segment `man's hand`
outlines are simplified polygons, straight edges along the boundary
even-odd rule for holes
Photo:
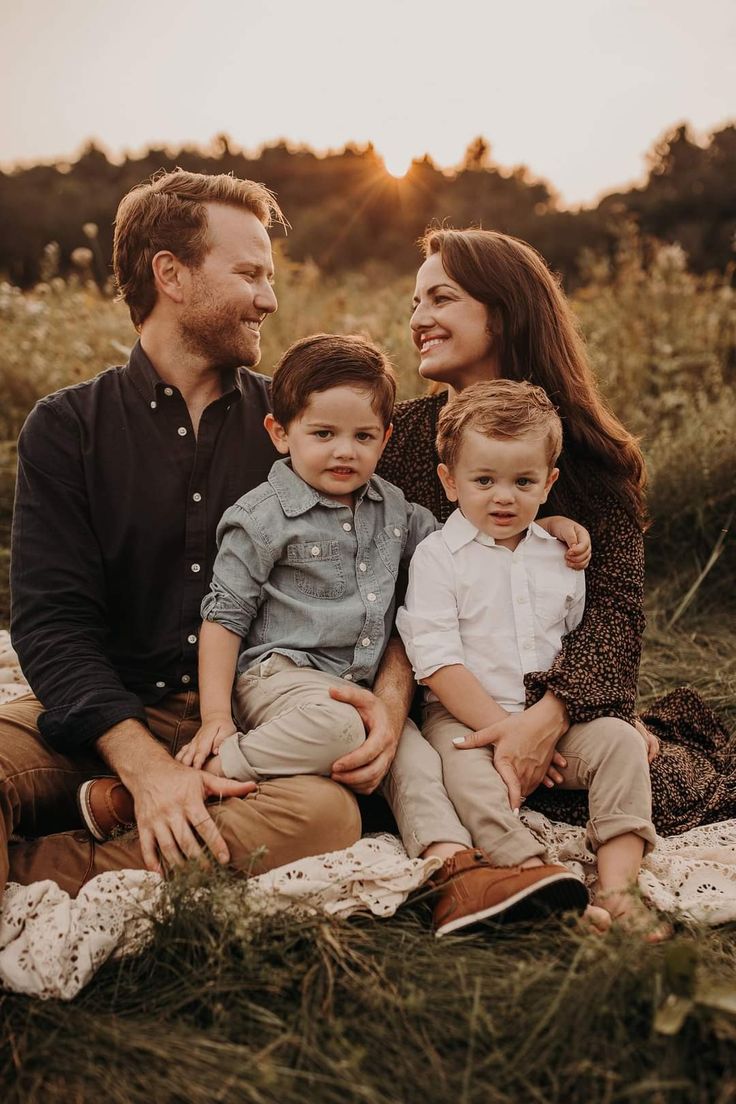
[[[646,728],[641,720],[637,717],[634,722],[634,726],[644,740],[647,748],[647,757],[648,763],[651,763],[659,753],[660,749],[659,739]]]
[[[173,867],[188,859],[201,857],[202,841],[219,862],[227,863],[231,855],[205,803],[208,798],[244,797],[256,788],[254,783],[218,778],[211,774],[185,766],[173,759],[140,722],[131,719],[119,723],[97,740],[97,750],[133,796],[143,861],[149,870],[161,873],[161,859],[165,867]]]
[[[227,846],[205,804],[208,798],[244,797],[256,789],[256,784],[221,778],[170,760],[153,765],[132,789],[142,855],[147,869],[161,872],[160,856],[165,868],[173,868],[188,859],[198,859],[202,854],[201,840],[220,863],[228,863],[230,855]]]
[[[511,809],[518,812],[523,799],[544,781],[547,786],[563,780],[556,768],[565,768],[566,762],[560,754],[555,752],[555,745],[568,726],[565,707],[549,692],[538,703],[524,711],[511,714],[505,719],[468,735],[463,741],[455,744],[460,750],[494,745],[494,765],[507,787]]]
[[[353,705],[360,715],[366,730],[366,740],[360,748],[336,761],[332,768],[331,778],[359,793],[368,794],[376,790],[385,776],[395,755],[401,731],[397,732],[387,705],[370,691],[357,686],[346,684],[342,687],[331,688],[329,692],[332,698]]]
[[[176,756],[177,760],[187,766],[191,766],[197,769],[201,769],[208,758],[217,753],[224,740],[238,731],[230,715],[217,718],[208,718],[201,726],[191,741],[180,749]]]

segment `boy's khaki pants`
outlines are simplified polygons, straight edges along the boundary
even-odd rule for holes
[[[232,710],[243,731],[228,738],[219,749],[221,765],[225,776],[245,781],[278,776],[310,774],[329,775],[334,762],[359,747],[365,740],[365,728],[355,707],[330,698],[329,688],[346,686],[342,678],[299,664],[276,652],[237,679]],[[394,761],[383,784],[383,792],[393,812],[409,856],[416,857],[431,843],[441,841],[461,843],[465,848],[473,845],[470,835],[460,822],[442,783],[442,763],[411,720],[406,721]]]
[[[587,842],[593,851],[613,837],[632,832],[642,838],[647,852],[655,845],[656,835],[651,818],[651,793],[649,768],[644,740],[632,726],[616,718],[602,717],[583,724],[573,724],[557,744],[557,749],[567,760],[561,788],[587,790],[589,794],[589,818],[586,832]],[[459,750],[453,743],[453,738],[466,735],[470,731],[447,712],[440,702],[425,704],[423,731],[425,737],[441,758],[445,788],[462,822],[469,831],[475,845],[487,851],[495,865],[503,867],[515,866],[534,856],[545,858],[545,848],[511,811],[506,785],[494,767],[491,747]]]
[[[104,871],[144,867],[136,833],[100,845],[83,829],[76,805],[76,791],[82,782],[94,776],[111,774],[105,763],[90,750],[64,755],[49,746],[38,732],[37,718],[43,707],[30,694],[0,708],[0,897],[8,879],[26,884],[50,878],[74,896],[86,881]],[[212,814],[230,850],[230,867],[239,872],[259,873],[301,858],[350,846],[361,836],[361,822],[356,800],[349,791],[324,777],[296,777],[268,781],[245,799],[230,798],[212,807]],[[198,695],[193,691],[170,695],[146,710],[151,733],[173,754],[192,738],[200,725]],[[263,847],[266,851],[254,866],[251,855]]]

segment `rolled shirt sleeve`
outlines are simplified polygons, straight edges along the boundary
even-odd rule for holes
[[[39,717],[39,729],[51,745],[65,751],[91,744],[113,726],[127,719],[147,720],[142,699],[125,687],[107,653],[109,619],[105,565],[91,521],[81,454],[80,428],[61,402],[43,399],[28,417],[18,442],[18,469],[11,554],[11,636],[26,678],[45,710]]]
[[[444,666],[465,664],[465,656],[459,628],[454,566],[451,553],[440,537],[427,539],[417,548],[410,565],[409,580],[405,602],[397,612],[396,623],[417,680],[422,681]]]
[[[201,613],[203,619],[215,622],[242,638],[246,637],[261,604],[263,589],[277,559],[278,551],[271,543],[267,534],[250,510],[239,501],[225,512],[217,528],[217,553],[209,592],[202,602]]]

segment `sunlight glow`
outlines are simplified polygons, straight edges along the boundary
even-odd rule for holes
[[[384,164],[389,175],[398,180],[403,179],[406,175],[411,165],[411,156],[396,154],[384,154],[383,157]]]

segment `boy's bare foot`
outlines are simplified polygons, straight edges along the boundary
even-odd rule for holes
[[[673,933],[671,925],[667,922],[659,919],[634,890],[600,893],[586,910],[583,919],[596,934],[604,934],[613,928],[617,928],[648,943],[658,943],[670,939]]]

